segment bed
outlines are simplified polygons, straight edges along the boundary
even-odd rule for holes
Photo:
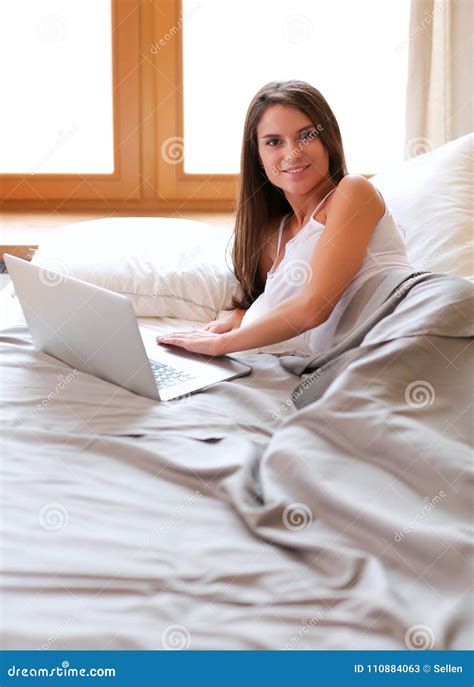
[[[382,173],[373,179],[406,232],[414,272],[403,270],[375,280],[355,296],[341,320],[333,350],[315,358],[298,348],[298,342],[237,354],[252,367],[252,374],[164,404],[143,398],[35,352],[11,287],[0,292],[2,380],[2,640],[4,649],[278,649],[472,649],[471,573],[472,569],[472,391],[468,383],[472,370],[472,290],[469,232],[472,135],[441,147],[434,158]],[[138,323],[157,332],[203,325],[204,318],[144,314],[137,305]]]

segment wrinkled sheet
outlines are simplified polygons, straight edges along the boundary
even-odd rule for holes
[[[472,442],[471,415],[472,340],[466,317],[472,293],[465,280],[437,278],[419,282],[402,296],[396,309],[373,323],[354,352],[350,330],[339,334],[343,345],[326,358],[332,375],[319,375],[314,360],[265,355],[245,356],[253,374],[162,405],[85,374],[70,377],[70,370],[60,362],[33,350],[26,328],[16,325],[0,332],[2,420],[6,440],[2,452],[2,640],[4,649],[335,649],[472,648],[472,612],[470,590],[472,571]],[[356,307],[355,329],[382,307],[387,292],[367,309]],[[422,309],[440,328],[431,333],[417,324]],[[305,370],[312,396],[294,396]],[[440,319],[428,305],[439,302]],[[304,398],[298,409],[290,399]],[[428,283],[432,290],[416,296]],[[326,379],[319,388],[313,380]]]

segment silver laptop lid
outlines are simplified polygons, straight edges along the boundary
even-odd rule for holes
[[[4,259],[10,274],[35,346],[39,350],[61,360],[76,369],[92,374],[141,394],[156,397],[156,386],[137,325],[132,305],[127,297],[77,279],[54,273],[21,259],[5,254]]]

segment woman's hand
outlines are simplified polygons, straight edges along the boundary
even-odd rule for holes
[[[171,332],[167,334],[156,337],[157,345],[170,345],[177,346],[189,351],[211,356],[220,356],[225,354],[224,347],[224,335],[199,329]]]

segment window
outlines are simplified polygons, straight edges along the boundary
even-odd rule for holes
[[[0,114],[0,182],[2,199],[9,201],[34,201],[43,206],[51,199],[66,200],[92,199],[104,202],[112,198],[131,198],[139,196],[139,100],[138,96],[139,32],[139,3],[129,0],[17,0],[0,4],[0,45],[2,64],[8,65],[1,76],[4,105]]]
[[[62,0],[59,8],[58,2],[31,0],[0,4],[0,59],[2,64],[14,65],[14,69],[2,70],[2,92],[9,95],[10,107],[3,107],[0,111],[0,173],[83,173],[114,173],[113,124],[112,21],[110,0],[97,0],[79,3],[74,0]],[[22,40],[17,39],[21,30]]]
[[[267,82],[294,78],[308,82],[320,90],[333,110],[340,126],[349,170],[354,173],[374,173],[389,164],[403,161],[409,15],[409,0],[319,0],[259,0],[183,0],[184,141],[186,153],[184,171],[191,174],[238,174],[243,126],[246,110],[254,94]]]
[[[0,197],[4,208],[91,209],[234,210],[245,112],[255,92],[269,80],[297,78],[310,82],[325,95],[340,124],[349,172],[369,175],[403,159],[409,18],[409,0],[292,0],[107,0],[18,0],[1,4],[0,34],[3,63],[10,65],[1,76],[5,107],[1,114]]]

